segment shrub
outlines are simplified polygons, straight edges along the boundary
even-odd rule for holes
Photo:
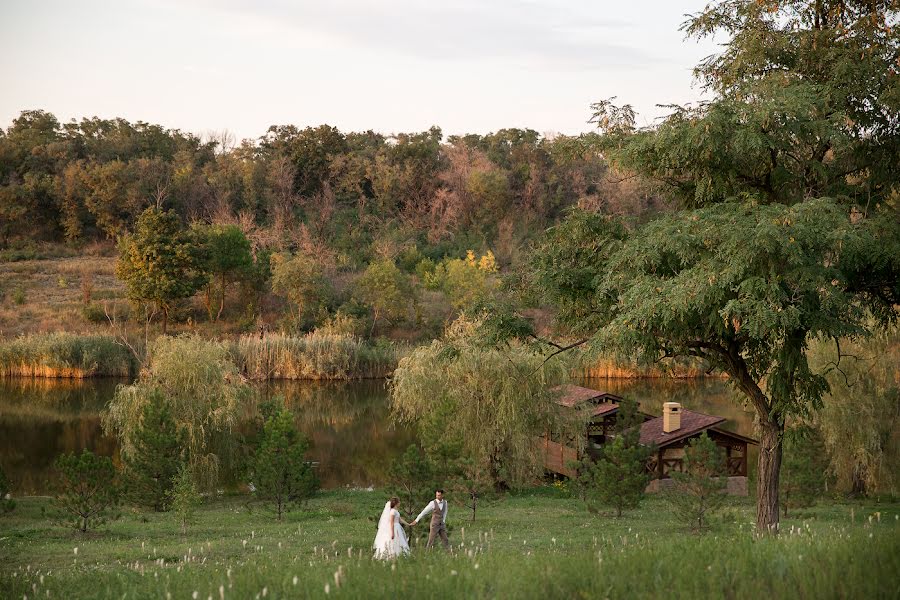
[[[724,453],[705,432],[701,436],[692,440],[686,448],[683,463],[683,472],[671,472],[670,475],[674,482],[673,488],[667,491],[667,496],[673,509],[673,513],[693,530],[703,530],[705,517],[723,504],[726,498],[725,489],[727,484]]]
[[[94,303],[87,303],[81,308],[82,316],[89,322],[96,324],[103,324],[108,322],[108,318],[104,307]]]
[[[177,516],[181,525],[183,535],[187,530],[187,526],[195,521],[196,509],[202,504],[202,498],[198,490],[193,476],[187,464],[181,464],[174,479],[174,486],[169,492],[169,499],[172,510]]]
[[[107,511],[118,504],[120,493],[116,480],[116,471],[110,458],[96,455],[85,448],[80,455],[72,453],[62,455],[53,463],[60,476],[60,487],[55,497],[57,505],[69,519],[71,525],[82,532],[104,523]]]
[[[318,481],[310,465],[306,462],[305,455],[309,444],[295,426],[292,413],[282,406],[265,423],[254,461],[253,476],[257,497],[274,503],[279,522],[288,504],[302,502],[312,496],[318,488]]]
[[[13,303],[19,306],[24,305],[26,300],[26,295],[24,290],[21,286],[17,286],[13,291],[12,296]]]

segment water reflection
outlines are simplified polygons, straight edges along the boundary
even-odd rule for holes
[[[414,440],[410,432],[392,425],[388,413],[388,392],[383,381],[336,382],[317,383],[292,381],[280,381],[260,385],[246,407],[236,434],[252,437],[260,403],[280,395],[295,415],[298,426],[311,440],[310,459],[319,463],[319,476],[326,487],[381,485],[386,483],[388,466]],[[98,379],[82,381],[33,379],[0,379],[0,461],[18,493],[35,494],[47,492],[52,463],[59,454],[89,449],[118,460],[116,440],[103,435],[100,415],[122,379]],[[722,427],[754,437],[752,413],[744,408],[724,381],[716,379],[688,380],[643,379],[584,379],[576,383],[638,400],[643,410],[652,414],[660,414],[663,401],[679,401],[686,408],[722,416],[729,420]],[[224,480],[234,479],[225,474]]]
[[[319,475],[325,487],[380,485],[385,483],[389,462],[412,442],[412,436],[408,431],[394,427],[388,417],[388,394],[383,381],[325,383],[295,382],[277,382],[261,385],[246,406],[236,434],[252,438],[259,403],[280,395],[295,415],[298,426],[312,442],[309,459],[318,463]],[[51,466],[57,455],[86,448],[118,460],[116,439],[102,435],[101,413],[123,380],[101,379],[82,381],[31,379],[0,379],[0,461],[18,493],[34,494],[47,492],[52,471]],[[230,474],[224,473],[223,480],[231,480]]]

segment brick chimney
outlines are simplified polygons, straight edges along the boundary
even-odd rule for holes
[[[681,428],[681,407],[680,403],[674,402],[665,402],[663,405],[663,433],[671,433]]]

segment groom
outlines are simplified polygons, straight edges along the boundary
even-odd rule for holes
[[[429,503],[412,523],[414,526],[429,513],[432,513],[429,536],[426,548],[431,548],[434,542],[436,536],[439,536],[445,549],[449,549],[449,543],[446,526],[446,521],[448,509],[447,503],[443,498],[444,489],[437,489],[435,492],[435,499]]]

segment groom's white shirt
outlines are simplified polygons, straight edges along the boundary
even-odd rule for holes
[[[434,509],[434,504],[437,500],[431,500],[418,516],[415,520],[417,522],[421,521],[425,516],[431,513]],[[446,500],[437,501],[439,507],[443,514],[443,519],[446,524],[446,520],[447,522],[448,506]]]

